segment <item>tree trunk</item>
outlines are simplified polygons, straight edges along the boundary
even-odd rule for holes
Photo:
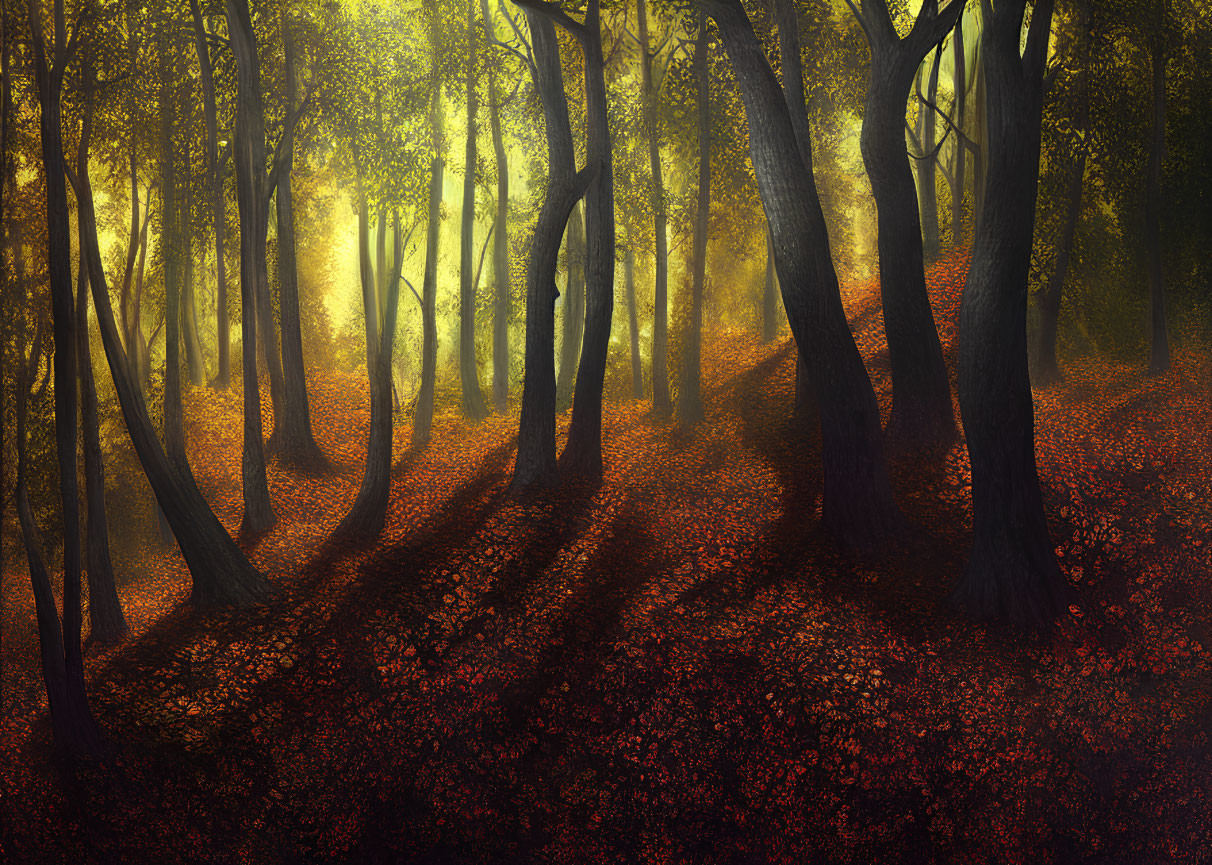
[[[238,78],[235,145],[234,151],[237,175],[237,198],[240,217],[244,435],[242,473],[244,508],[240,534],[253,538],[269,530],[276,522],[267,483],[256,351],[258,319],[269,315],[267,282],[266,243],[268,213],[264,174],[265,159],[263,114],[259,78],[259,61],[247,0],[226,0],[226,14]],[[263,337],[267,362],[276,352],[276,341]],[[261,325],[262,336],[273,337],[272,322]],[[280,397],[273,400],[275,423],[279,416]],[[273,389],[273,366],[271,362],[271,396]]]
[[[778,286],[776,280],[772,237],[768,228],[766,234],[766,241],[767,255],[762,300],[762,342],[768,344],[776,338],[778,331]]]
[[[212,63],[207,42],[207,36],[198,0],[190,0],[191,13],[202,86],[207,158],[206,188],[210,196],[216,266],[216,278],[217,372],[210,385],[219,388],[230,387],[230,326],[227,308],[227,285],[225,251],[225,237],[226,219],[223,198],[222,170],[218,158],[217,112]]]
[[[961,135],[955,135],[955,161],[953,174],[951,211],[952,245],[956,247],[962,247],[965,239],[963,212],[963,202],[967,170],[966,166],[967,146]],[[968,88],[964,39],[964,15],[962,9],[954,32],[953,51],[953,87],[955,94],[955,125],[957,129],[966,132],[965,119]]]
[[[759,190],[769,222],[785,308],[798,346],[804,353],[819,403],[824,469],[823,523],[844,545],[874,547],[902,529],[903,521],[893,499],[884,461],[878,404],[845,317],[837,279],[830,256],[827,229],[814,182],[804,164],[785,99],[739,0],[700,0],[705,11],[715,19],[740,84],[750,131],[750,148]]]
[[[565,237],[566,290],[563,302],[562,329],[559,369],[557,383],[557,407],[565,407],[571,402],[584,333],[585,311],[586,248],[581,209],[578,202],[568,220]]]
[[[934,110],[925,105],[918,105],[922,125],[921,145],[924,158],[917,161],[917,178],[918,208],[921,220],[923,254],[926,262],[931,263],[937,259],[940,253],[939,222],[937,200],[937,187],[936,118]],[[942,52],[940,47],[934,53],[927,89],[927,100],[934,105],[938,105],[938,86]]]
[[[960,309],[957,367],[961,413],[972,469],[974,538],[972,553],[953,595],[956,602],[974,616],[1006,618],[1020,626],[1045,625],[1062,609],[1065,585],[1048,534],[1034,452],[1034,419],[1027,360],[1026,316],[1028,272],[1032,247],[1040,149],[1042,82],[1052,10],[1051,0],[1035,4],[1024,54],[1019,51],[1025,0],[1001,0],[986,20],[980,43],[987,83],[988,169],[984,212],[978,221],[973,258]]]
[[[478,99],[476,87],[476,40],[475,11],[478,0],[467,0],[467,24],[466,31],[468,42],[466,61],[466,133],[462,209],[460,231],[459,369],[462,394],[462,408],[464,416],[472,420],[480,420],[487,416],[488,411],[480,385],[476,357],[476,287],[474,280],[475,181],[477,150],[477,121]]]
[[[672,410],[668,379],[668,259],[667,218],[660,147],[658,97],[653,81],[647,13],[647,0],[637,0],[638,31],[641,53],[641,93],[648,144],[651,175],[650,199],[654,217],[655,254],[654,326],[652,372],[653,380],[653,408],[658,413],[666,413]]]
[[[173,63],[169,56],[170,48],[166,37],[161,42],[161,82],[159,91],[161,222],[160,240],[164,277],[165,331],[165,357],[163,403],[163,423],[166,452],[177,471],[184,474],[189,471],[185,440],[181,386],[181,370],[180,357],[181,331],[182,248],[184,215],[178,196],[176,163],[177,145],[174,134],[174,122],[180,115],[180,103],[174,96],[171,80]]]
[[[428,443],[431,435],[436,379],[437,344],[436,307],[436,274],[439,250],[440,228],[440,211],[442,199],[444,164],[442,153],[444,145],[440,88],[435,83],[431,106],[431,124],[433,139],[433,156],[431,160],[427,225],[426,253],[422,291],[422,344],[421,382],[414,415],[412,442],[414,446],[422,446]]]
[[[628,313],[632,378],[632,389],[633,399],[644,399],[644,381],[639,339],[638,311],[636,302],[634,273],[635,265],[635,255],[633,246],[629,243],[625,251],[624,262],[624,274],[625,294]]]
[[[567,442],[560,458],[560,469],[563,474],[594,482],[602,478],[602,400],[614,302],[615,228],[612,159],[598,0],[589,0],[580,35],[585,64],[587,147],[587,164],[596,168],[596,175],[585,193],[586,271],[586,303],[585,330],[577,373],[572,415]]]
[[[195,298],[193,248],[193,202],[191,173],[192,169],[191,149],[188,136],[183,136],[178,146],[182,152],[183,178],[179,188],[178,240],[181,274],[181,333],[185,352],[186,366],[191,384],[195,386],[203,386],[205,378],[205,370],[198,330]],[[183,111],[188,99],[182,99],[179,103]]]
[[[86,257],[80,252],[78,267],[76,301],[76,320],[81,401],[81,426],[86,484],[85,560],[89,599],[90,640],[99,643],[116,643],[126,636],[128,629],[117,593],[109,546],[103,459],[99,432],[98,399],[92,363],[88,324],[88,282]]]
[[[548,189],[536,222],[527,270],[527,294],[523,392],[519,425],[518,450],[511,488],[518,492],[557,485],[559,479],[555,438],[556,383],[554,356],[554,308],[558,293],[555,282],[559,250],[566,223],[594,173],[590,167],[576,174],[574,150],[557,36],[553,22],[544,15],[525,8],[532,36],[536,84],[543,108],[548,152]]]
[[[46,681],[56,744],[71,757],[98,757],[103,752],[103,737],[92,716],[86,696],[81,642],[82,620],[81,597],[82,559],[77,464],[77,337],[75,327],[75,301],[71,276],[68,210],[61,121],[61,101],[64,73],[70,58],[61,1],[54,7],[54,39],[48,59],[37,4],[29,3],[36,88],[40,110],[40,135],[46,194],[47,250],[54,347],[54,420],[63,526],[63,607],[61,635],[53,595],[43,598],[38,607],[49,607],[50,616],[39,610],[39,630],[44,668],[54,667]],[[49,579],[40,584],[35,578],[34,592],[49,595]],[[53,630],[45,619],[55,618]]]
[[[509,175],[508,158],[501,126],[498,87],[495,66],[491,64],[488,73],[489,115],[494,150],[497,185],[496,210],[494,225],[493,267],[494,283],[493,345],[493,406],[498,413],[503,414],[507,411],[509,384],[509,320],[511,305],[508,234],[509,196]],[[491,39],[491,18],[487,0],[480,0],[482,24],[486,41]]]
[[[692,426],[703,419],[700,381],[703,302],[711,195],[711,119],[706,30],[706,18],[699,12],[698,33],[695,43],[693,63],[697,87],[697,105],[699,150],[698,185],[693,243],[692,280],[690,322],[681,364],[682,372],[677,403],[677,416],[682,427]]]
[[[292,180],[295,138],[293,125],[286,121],[280,146],[280,163],[275,192],[277,228],[279,297],[281,326],[283,381],[283,414],[278,427],[279,436],[277,452],[280,459],[298,467],[316,470],[325,468],[330,464],[315,440],[312,428],[302,341],[295,238]],[[296,110],[295,42],[289,26],[284,22],[285,66],[285,91],[284,116],[289,119]]]
[[[1167,107],[1164,27],[1160,25],[1150,50],[1152,94],[1152,118],[1149,157],[1146,177],[1145,216],[1145,239],[1150,296],[1150,354],[1149,375],[1158,375],[1169,369],[1170,359],[1165,303],[1165,277],[1163,269],[1161,223],[1163,205],[1161,184],[1163,165],[1166,153],[1166,115]],[[1158,2],[1158,8],[1164,24],[1165,2]]]

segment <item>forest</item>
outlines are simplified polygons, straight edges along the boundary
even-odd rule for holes
[[[0,0],[0,860],[16,863],[1209,863],[1212,844],[1212,0]]]

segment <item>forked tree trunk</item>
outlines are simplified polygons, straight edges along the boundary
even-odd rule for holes
[[[557,406],[566,407],[571,401],[584,334],[585,316],[586,245],[581,210],[578,202],[568,220],[565,235],[565,253],[566,289],[563,300],[562,331],[560,349],[560,359],[557,382]]]
[[[265,148],[264,125],[259,74],[259,61],[247,0],[226,0],[226,13],[238,78],[234,152],[237,175],[237,201],[240,213],[243,386],[244,439],[242,460],[243,510],[241,535],[255,537],[269,530],[277,522],[268,491],[256,351],[258,320],[269,313],[268,304],[266,249],[268,210],[264,187]],[[276,353],[276,342],[263,338],[267,357]],[[272,323],[262,323],[262,334],[273,337]],[[278,417],[279,399],[274,399],[275,421]]]
[[[555,437],[556,383],[554,356],[554,308],[558,293],[555,282],[560,244],[570,215],[594,174],[590,167],[577,173],[557,35],[551,19],[527,8],[526,15],[532,36],[536,84],[543,108],[548,150],[548,189],[536,222],[527,270],[527,289],[524,377],[517,454],[511,487],[516,493],[556,485],[559,479]]]
[[[681,366],[682,372],[677,404],[677,415],[681,426],[691,426],[702,420],[703,416],[700,381],[702,325],[706,259],[711,197],[711,121],[706,29],[706,20],[700,12],[693,64],[697,87],[698,140],[699,146],[698,183],[693,245],[692,278],[690,320]]]
[[[976,618],[1006,618],[1020,627],[1049,624],[1062,608],[1065,586],[1048,533],[1034,451],[1034,420],[1027,359],[1026,313],[1028,272],[1032,246],[1040,151],[1042,83],[1052,11],[1052,0],[1039,1],[1034,7],[1024,54],[1019,50],[1026,0],[984,0],[984,29],[980,42],[987,82],[988,166],[985,208],[977,224],[973,258],[960,309],[957,368],[961,414],[971,463],[974,536],[972,553],[953,595],[956,602]]]
[[[824,485],[822,510],[824,526],[846,546],[875,547],[903,529],[903,520],[892,496],[884,459],[878,406],[860,354],[848,327],[831,258],[825,221],[811,173],[805,167],[787,106],[777,80],[739,0],[700,0],[700,5],[716,22],[740,85],[750,131],[750,148],[760,193],[770,226],[785,308],[798,346],[804,352],[819,404],[822,437]]]
[[[655,252],[654,325],[652,371],[653,381],[652,394],[654,411],[667,414],[672,408],[668,379],[668,259],[667,216],[660,149],[658,96],[653,79],[647,11],[647,0],[637,0],[637,22],[641,56],[641,94],[648,144],[651,177],[650,198],[654,222]]]

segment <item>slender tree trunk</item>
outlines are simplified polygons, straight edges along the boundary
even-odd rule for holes
[[[477,117],[478,105],[476,63],[476,40],[475,11],[478,0],[467,0],[467,21],[466,32],[468,43],[465,69],[466,75],[466,133],[462,209],[460,231],[460,272],[459,365],[463,415],[471,420],[479,420],[487,416],[488,409],[480,386],[476,356],[476,286],[474,282],[475,179],[477,152]]]
[[[39,630],[44,668],[55,667],[46,682],[56,744],[71,757],[98,757],[104,752],[103,737],[92,716],[86,695],[81,641],[82,623],[81,595],[82,559],[77,464],[77,336],[75,328],[75,302],[70,267],[69,224],[61,120],[61,100],[64,74],[70,59],[62,0],[55,0],[53,19],[54,37],[48,59],[37,3],[29,2],[29,22],[33,37],[33,62],[40,114],[40,134],[46,193],[47,249],[54,347],[54,419],[64,543],[63,552],[62,627],[60,636],[53,597],[42,599],[55,619],[55,629],[48,628],[47,615],[39,613]],[[49,589],[48,579],[41,587],[35,578],[35,593]]]
[[[837,279],[830,256],[827,229],[811,172],[807,173],[787,105],[748,18],[738,0],[700,0],[704,10],[715,19],[740,84],[750,132],[750,148],[759,190],[769,222],[785,308],[798,346],[804,352],[819,404],[822,437],[824,484],[822,509],[824,526],[847,546],[875,547],[904,526],[893,498],[884,460],[878,404],[845,317]]]
[[[1145,238],[1150,295],[1150,354],[1149,375],[1158,375],[1169,369],[1170,359],[1165,303],[1165,277],[1163,268],[1161,222],[1163,206],[1161,182],[1163,165],[1166,153],[1166,61],[1163,25],[1159,25],[1159,30],[1150,49],[1152,93],[1152,117],[1149,158],[1146,177]],[[1158,0],[1159,15],[1164,23],[1165,9],[1164,0]]]
[[[934,110],[926,106],[919,105],[918,109],[922,127],[921,146],[925,158],[917,161],[918,175],[918,207],[921,219],[923,255],[927,263],[933,263],[941,252],[937,198],[937,153],[935,153],[937,124]],[[942,53],[941,46],[934,52],[927,90],[927,98],[931,104],[938,105],[938,85]]]
[[[979,228],[979,223],[985,212],[985,204],[987,157],[989,143],[987,113],[986,74],[984,58],[984,39],[978,41],[978,48],[974,61],[975,67],[974,71],[973,100],[974,114],[972,136],[974,138],[973,165],[973,234],[975,244],[975,235]]]
[[[585,327],[568,439],[560,458],[560,469],[563,474],[595,482],[602,478],[602,400],[614,302],[615,232],[612,158],[598,0],[589,0],[580,36],[585,61],[585,77],[587,141],[587,163],[596,168],[596,175],[585,193],[586,271],[586,304]]]
[[[183,172],[178,191],[179,197],[178,241],[181,272],[181,315],[180,322],[189,378],[192,385],[201,387],[205,381],[205,369],[198,329],[195,295],[193,249],[193,188],[191,176],[192,160],[189,138],[186,134],[177,145],[181,153]],[[188,92],[179,102],[182,113],[189,100]]]
[[[268,531],[276,521],[269,494],[262,437],[263,433],[256,353],[258,319],[268,315],[266,244],[268,213],[264,174],[265,159],[263,113],[260,87],[258,55],[247,0],[226,0],[226,13],[238,78],[235,145],[234,150],[237,175],[237,197],[240,216],[244,434],[242,473],[244,507],[241,534],[252,538]],[[261,325],[267,361],[277,353],[271,321]],[[275,422],[279,416],[280,399],[273,399]]]
[[[280,164],[275,193],[277,227],[279,296],[281,327],[283,376],[283,414],[279,425],[278,455],[280,459],[297,466],[312,469],[322,469],[328,466],[328,461],[315,440],[312,428],[302,341],[295,235],[292,180],[295,140],[293,124],[286,122],[280,147]],[[284,22],[285,68],[285,93],[284,116],[290,118],[297,109],[296,100],[295,41],[289,25]]]
[[[697,104],[699,151],[698,184],[693,244],[691,307],[689,327],[682,362],[682,373],[677,404],[677,415],[681,426],[692,426],[703,419],[700,381],[703,302],[711,195],[711,118],[706,29],[706,19],[700,11],[693,63],[697,87]]]
[[[580,200],[595,171],[589,167],[577,174],[558,40],[553,22],[546,16],[524,7],[532,36],[536,84],[543,108],[548,150],[548,189],[536,222],[527,270],[527,291],[524,383],[519,426],[518,451],[511,487],[518,492],[557,485],[559,479],[555,435],[556,383],[554,356],[554,308],[558,293],[555,282],[559,250],[566,224],[575,204]]]
[[[511,303],[508,234],[509,194],[509,167],[500,118],[500,102],[496,69],[491,63],[488,72],[489,116],[495,159],[497,186],[493,249],[494,301],[493,326],[493,406],[498,413],[504,414],[507,409],[509,386],[509,322]],[[491,41],[491,17],[487,0],[480,0],[482,25],[486,41]]]
[[[633,399],[644,399],[644,382],[639,337],[638,313],[635,292],[635,255],[633,245],[628,242],[624,258],[624,272],[625,294],[628,313],[632,378],[632,389]]]
[[[581,209],[578,202],[568,220],[565,237],[566,289],[563,305],[562,335],[560,350],[560,362],[557,381],[557,406],[566,406],[571,402],[584,333],[586,300],[585,291],[586,269],[586,248]]]
[[[435,85],[431,105],[431,125],[433,140],[433,156],[431,160],[427,225],[426,254],[422,290],[422,355],[420,388],[415,409],[412,439],[413,446],[423,446],[429,442],[431,434],[436,381],[437,341],[436,311],[437,273],[440,233],[440,213],[443,191],[444,161],[443,157],[444,141],[440,87]]]
[[[637,0],[638,33],[641,51],[641,94],[648,142],[651,176],[650,199],[654,217],[655,253],[654,328],[652,369],[653,381],[652,393],[654,410],[659,413],[666,413],[672,410],[668,381],[668,259],[667,218],[660,147],[658,95],[653,80],[647,12],[647,0]]]
[[[81,403],[81,427],[86,484],[85,560],[89,599],[90,640],[100,643],[119,642],[129,632],[117,593],[110,552],[105,494],[105,478],[99,428],[98,399],[92,363],[88,324],[88,285],[87,266],[81,242],[77,278],[76,315]]]
[[[216,266],[217,372],[210,385],[217,388],[230,387],[230,325],[228,313],[225,241],[226,218],[223,197],[222,169],[218,157],[218,133],[217,112],[212,63],[207,42],[207,35],[198,0],[189,0],[203,96],[203,108],[206,133],[205,141],[207,165],[206,188],[210,197]]]
[[[952,240],[953,246],[960,247],[964,246],[965,236],[963,214],[963,203],[967,171],[966,163],[967,145],[961,136],[955,134],[955,161],[953,178],[951,210]],[[953,44],[953,87],[955,94],[955,124],[957,129],[966,132],[965,119],[968,88],[964,39],[964,15],[962,10],[955,28]]]
[[[189,472],[185,440],[181,386],[181,368],[180,359],[182,306],[181,301],[184,209],[179,200],[176,164],[178,143],[175,138],[174,123],[179,114],[180,103],[173,91],[173,53],[165,35],[161,42],[161,79],[159,96],[160,144],[161,231],[160,236],[164,275],[165,309],[165,358],[163,404],[163,421],[166,452],[179,473]]]
[[[762,342],[768,344],[776,338],[778,331],[778,290],[772,238],[769,228],[766,232],[767,255],[762,300]]]
[[[1043,73],[1052,12],[1051,0],[1034,5],[1026,48],[1020,58],[1020,40],[1026,0],[1000,0],[986,17],[980,44],[988,91],[988,170],[985,209],[978,223],[972,263],[961,303],[957,362],[960,406],[972,469],[974,536],[972,554],[955,591],[954,600],[975,617],[1005,617],[1019,626],[1047,625],[1063,607],[1065,586],[1048,534],[1034,452],[1034,419],[1027,360],[1026,316],[1028,271],[1032,247],[1039,161]]]

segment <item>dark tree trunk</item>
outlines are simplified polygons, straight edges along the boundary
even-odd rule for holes
[[[238,85],[234,152],[237,175],[237,197],[240,216],[244,436],[242,472],[244,508],[240,534],[255,537],[269,530],[276,521],[267,484],[256,352],[258,319],[269,314],[266,255],[268,212],[264,172],[265,161],[263,112],[259,78],[259,60],[247,0],[226,0],[226,12],[232,48],[236,61]],[[276,353],[276,341],[263,339],[267,360]],[[273,337],[272,322],[265,322],[261,328],[262,333]],[[274,398],[275,420],[279,417],[279,399]]]
[[[884,0],[868,0],[863,5],[863,24],[870,48],[871,60],[860,146],[877,209],[881,299],[893,382],[893,404],[887,432],[890,442],[908,451],[943,449],[955,440],[955,429],[950,384],[925,282],[922,231],[917,204],[917,193],[905,143],[905,109],[916,70],[930,50],[953,28],[961,3],[952,3],[939,15],[932,0],[923,4],[909,35],[900,39]]]
[[[10,211],[9,196],[11,166],[10,145],[11,140],[10,127],[12,107],[10,67],[10,27],[7,4],[0,4],[0,297],[7,298],[9,290],[8,252]],[[7,390],[2,383],[8,380],[9,370],[7,361],[8,343],[14,310],[12,305],[6,303],[0,311],[0,418],[7,418]],[[8,489],[7,461],[2,456],[7,453],[8,426],[0,421],[0,491]],[[8,503],[7,497],[0,492],[0,537],[3,536]],[[0,543],[0,574],[5,570],[4,544]],[[3,626],[0,624],[0,652],[3,652]]]
[[[705,17],[700,12],[693,61],[697,90],[697,104],[699,151],[697,200],[693,242],[692,281],[690,319],[681,366],[682,372],[677,403],[677,414],[680,424],[685,427],[698,423],[703,417],[700,381],[703,302],[711,195],[711,120],[706,28]]]
[[[967,169],[966,165],[967,143],[957,134],[954,138],[955,144],[955,160],[952,181],[951,221],[952,229],[952,246],[962,247],[965,239],[963,213],[963,203]],[[965,121],[968,88],[964,39],[964,15],[962,9],[954,31],[953,50],[953,87],[955,94],[955,124],[957,129],[966,132]]]
[[[78,165],[77,205],[81,212],[81,254],[86,257],[91,291],[104,347],[120,405],[131,440],[158,503],[173,532],[192,577],[191,601],[198,607],[246,605],[266,595],[269,585],[229,536],[197,488],[192,475],[176,471],[155,434],[136,373],[122,346],[109,297],[109,292],[99,248],[86,153],[82,150]]]
[[[175,138],[174,122],[179,115],[180,104],[173,91],[174,64],[168,35],[161,37],[161,80],[159,94],[160,135],[161,243],[164,276],[165,330],[165,358],[163,404],[163,420],[165,449],[176,470],[183,474],[189,472],[184,430],[180,359],[182,306],[181,302],[182,272],[183,209],[178,197],[177,170],[176,164],[178,143]]]
[[[54,418],[64,542],[63,555],[63,609],[61,634],[48,579],[41,584],[35,575],[34,590],[48,596],[39,605],[39,633],[53,728],[57,746],[71,757],[99,757],[103,752],[103,737],[92,716],[86,696],[81,642],[82,620],[81,597],[82,559],[77,464],[77,338],[75,326],[75,303],[70,266],[70,248],[66,177],[62,143],[61,100],[64,75],[70,58],[62,1],[54,4],[54,37],[48,59],[37,4],[29,3],[29,22],[33,37],[33,63],[40,113],[40,134],[46,193],[47,250],[54,348]]]
[[[488,410],[480,385],[476,357],[476,336],[475,327],[477,287],[474,280],[475,179],[477,148],[477,121],[478,99],[476,85],[476,40],[475,11],[478,0],[467,0],[467,27],[468,51],[466,59],[466,134],[462,209],[460,231],[460,272],[459,365],[463,415],[469,419],[480,420],[487,416]]]
[[[416,447],[428,444],[431,435],[436,379],[437,343],[436,309],[437,277],[440,231],[440,211],[442,199],[444,164],[442,152],[444,146],[440,97],[440,89],[436,84],[431,105],[431,123],[433,138],[433,154],[430,171],[426,251],[422,290],[422,348],[421,381],[414,416],[412,442]]]
[[[223,199],[222,169],[218,157],[218,141],[217,112],[212,63],[207,42],[207,36],[198,0],[190,0],[195,46],[199,62],[206,133],[205,143],[207,154],[206,188],[210,198],[216,265],[217,372],[210,385],[219,388],[230,387],[230,325],[227,308],[227,283],[225,253],[225,238],[226,220]]]
[[[376,342],[374,365],[368,369],[371,405],[367,460],[361,485],[353,506],[334,532],[333,537],[337,541],[365,542],[372,541],[382,533],[390,499],[390,476],[393,440],[391,367],[400,289],[400,272],[403,256],[399,218],[397,213],[393,219],[394,257],[391,273],[383,276],[387,294],[379,299],[383,308],[382,326],[376,327],[370,314],[370,298],[378,294],[376,280],[371,277],[368,247],[365,241],[360,242],[360,264],[364,303],[367,308],[367,339]],[[363,229],[367,220],[365,199],[361,197],[359,220]]]
[[[587,164],[597,171],[585,194],[586,272],[586,304],[585,331],[577,373],[572,415],[567,442],[560,458],[560,469],[563,474],[594,482],[602,477],[602,400],[614,302],[615,233],[612,159],[598,0],[589,0],[584,22],[577,31],[583,49],[585,72],[587,143]]]
[[[580,204],[574,207],[567,223],[565,239],[566,291],[563,300],[562,331],[560,350],[560,360],[557,382],[557,407],[565,407],[571,402],[584,333],[585,313],[586,246]]]
[[[1086,3],[1079,3],[1077,8],[1080,19],[1078,23],[1081,46],[1081,63],[1076,84],[1077,89],[1078,109],[1074,132],[1078,140],[1069,170],[1064,220],[1057,244],[1056,261],[1047,285],[1040,296],[1039,307],[1040,317],[1033,384],[1039,386],[1048,386],[1063,378],[1057,359],[1056,348],[1060,309],[1062,304],[1064,283],[1068,272],[1077,228],[1080,220],[1085,169],[1089,150],[1087,130],[1089,125],[1091,102],[1088,82],[1091,42],[1089,8]]]
[[[1152,116],[1149,157],[1146,178],[1145,215],[1145,239],[1150,296],[1150,354],[1149,375],[1158,375],[1169,369],[1170,359],[1165,303],[1165,277],[1163,268],[1161,222],[1163,205],[1161,184],[1163,165],[1166,153],[1166,113],[1167,109],[1165,44],[1164,40],[1165,8],[1164,0],[1159,0],[1157,7],[1160,20],[1150,48],[1152,95]]]
[[[937,198],[937,164],[936,141],[937,124],[934,110],[924,105],[919,105],[918,109],[921,120],[921,147],[924,158],[917,161],[917,176],[918,208],[921,219],[923,255],[927,263],[935,262],[941,252]],[[938,105],[938,86],[942,52],[940,47],[934,54],[927,89],[927,100],[933,105]]]
[[[148,246],[148,230],[151,215],[150,204],[150,196],[151,190],[150,185],[145,203],[145,214],[142,229],[140,233],[134,292],[134,298],[131,322],[131,333],[126,345],[133,347],[133,358],[134,368],[141,393],[145,396],[150,387],[150,361],[148,341],[144,335],[142,323],[142,303],[144,280]]]
[[[648,143],[651,177],[650,197],[654,218],[655,252],[654,325],[652,370],[653,382],[652,394],[654,411],[665,414],[672,410],[668,379],[668,259],[667,218],[660,147],[658,112],[658,96],[653,81],[647,13],[647,0],[637,0],[638,35],[641,51],[641,93]]]
[[[642,361],[640,349],[638,315],[635,291],[635,255],[633,246],[629,243],[625,251],[624,262],[624,281],[625,295],[628,313],[632,378],[632,389],[633,399],[644,399],[644,383]]]
[[[739,0],[700,0],[704,10],[715,19],[740,84],[750,128],[750,148],[759,190],[768,217],[786,312],[798,346],[804,353],[819,403],[824,469],[823,523],[845,545],[872,548],[903,528],[903,520],[893,499],[884,461],[878,404],[845,317],[837,279],[830,256],[827,229],[811,172],[806,169],[783,94]]]
[[[85,560],[89,599],[90,640],[99,643],[114,643],[124,638],[128,630],[117,591],[109,547],[104,468],[99,430],[98,399],[92,363],[88,326],[88,280],[85,256],[81,253],[78,266],[76,302],[76,320],[81,401],[81,426],[86,484]]]
[[[558,293],[555,282],[560,244],[568,218],[592,178],[593,170],[589,167],[577,173],[557,35],[551,19],[527,8],[526,15],[532,36],[536,84],[543,108],[548,149],[548,189],[536,222],[527,270],[527,294],[523,392],[519,425],[518,452],[511,486],[516,492],[557,485],[559,479],[555,437],[556,382],[554,356],[554,308]]]
[[[509,385],[509,320],[511,304],[508,235],[509,196],[509,166],[500,119],[500,103],[495,66],[490,65],[488,73],[489,114],[496,169],[497,190],[493,248],[494,302],[493,325],[493,406],[498,413],[504,414],[507,409]],[[491,18],[487,0],[480,0],[482,23],[486,41],[491,41]]]
[[[987,1],[981,52],[987,77],[988,169],[985,209],[978,222],[972,263],[961,303],[958,345],[958,380],[961,412],[972,469],[974,536],[972,554],[953,595],[957,603],[974,616],[1006,618],[1019,626],[1047,625],[1063,607],[1064,583],[1048,533],[1034,452],[1034,420],[1027,359],[1026,315],[1028,271],[1032,246],[1040,148],[1042,82],[1052,10],[1052,0],[1043,0],[1034,7],[1025,53],[1019,51],[1025,0],[1000,0],[991,12]]]
[[[776,338],[778,331],[778,286],[776,280],[776,271],[773,250],[772,238],[768,228],[766,234],[766,243],[767,253],[762,300],[762,342],[768,344]]]
[[[285,123],[281,142],[275,197],[277,226],[279,299],[281,318],[281,349],[284,379],[283,414],[278,429],[277,452],[279,459],[301,468],[322,469],[328,467],[328,461],[315,440],[312,429],[303,352],[295,240],[292,180],[295,141],[294,128],[289,119],[296,110],[295,42],[289,26],[284,21],[285,67],[285,94],[284,115],[289,121]]]
[[[181,152],[183,173],[179,188],[179,212],[177,236],[181,274],[180,321],[182,339],[185,350],[186,366],[191,384],[198,387],[204,384],[205,370],[198,331],[195,298],[193,250],[193,202],[191,172],[192,168],[191,149],[188,136],[182,136],[182,140],[177,145]],[[183,112],[188,100],[187,96],[178,102]]]
[[[988,136],[987,119],[986,73],[984,59],[984,41],[980,38],[974,62],[973,107],[974,111],[972,135],[974,139],[972,151],[973,161],[973,232],[975,244],[975,234],[979,227],[979,222],[985,211]]]

